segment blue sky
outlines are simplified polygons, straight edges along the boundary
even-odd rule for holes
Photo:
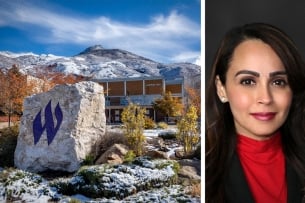
[[[36,54],[52,54],[62,56],[72,56],[78,54],[86,48],[98,44],[108,49],[117,48],[129,51],[134,53],[162,63],[183,62],[200,63],[201,23],[201,5],[200,0],[8,0],[0,0],[0,51],[9,51],[18,53],[23,52],[32,52]]]

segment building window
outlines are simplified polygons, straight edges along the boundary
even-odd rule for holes
[[[108,85],[108,96],[124,96],[124,82],[122,81],[118,82],[109,82]]]
[[[166,92],[171,92],[173,94],[181,94],[182,92],[182,85],[180,84],[169,84],[171,85],[166,85]]]
[[[126,88],[127,94],[128,96],[135,95],[142,95],[143,93],[143,81],[141,80],[137,81],[126,81]]]
[[[159,80],[145,80],[145,93],[146,95],[153,94],[157,94],[161,95],[163,92],[163,80],[161,79],[157,79]]]

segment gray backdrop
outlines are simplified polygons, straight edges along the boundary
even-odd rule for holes
[[[206,63],[205,74],[206,80],[208,80],[213,59],[216,51],[222,38],[227,30],[234,26],[252,22],[263,22],[272,24],[284,30],[292,39],[295,43],[305,60],[305,1],[299,0],[292,1],[284,0],[209,0],[205,0],[205,21],[203,25],[205,24],[205,57]]]

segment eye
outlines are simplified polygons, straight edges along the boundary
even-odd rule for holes
[[[247,86],[254,85],[256,84],[255,80],[254,80],[251,78],[244,78],[246,79],[241,79],[240,84]]]
[[[284,87],[289,84],[288,83],[286,80],[282,79],[275,79],[277,80],[273,80],[272,83],[273,85],[278,86]]]

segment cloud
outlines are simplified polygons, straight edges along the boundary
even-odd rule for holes
[[[201,66],[201,56],[197,57],[193,63],[199,66]]]
[[[181,53],[175,56],[172,60],[174,61],[187,62],[191,62],[198,65],[199,63],[200,65],[200,52],[191,51],[188,51]]]
[[[66,14],[50,9],[35,6],[27,3],[22,4],[6,3],[0,10],[0,26],[12,26],[18,29],[28,30],[35,41],[45,44],[76,44],[85,46],[99,44],[107,48],[118,48],[127,50],[155,60],[167,61],[184,60],[190,62],[201,54],[194,51],[190,51],[191,47],[200,45],[200,24],[192,21],[183,15],[174,10],[166,16],[164,15],[153,16],[148,24],[129,24],[116,21],[106,17],[102,16],[96,18],[80,17],[76,14]]]

